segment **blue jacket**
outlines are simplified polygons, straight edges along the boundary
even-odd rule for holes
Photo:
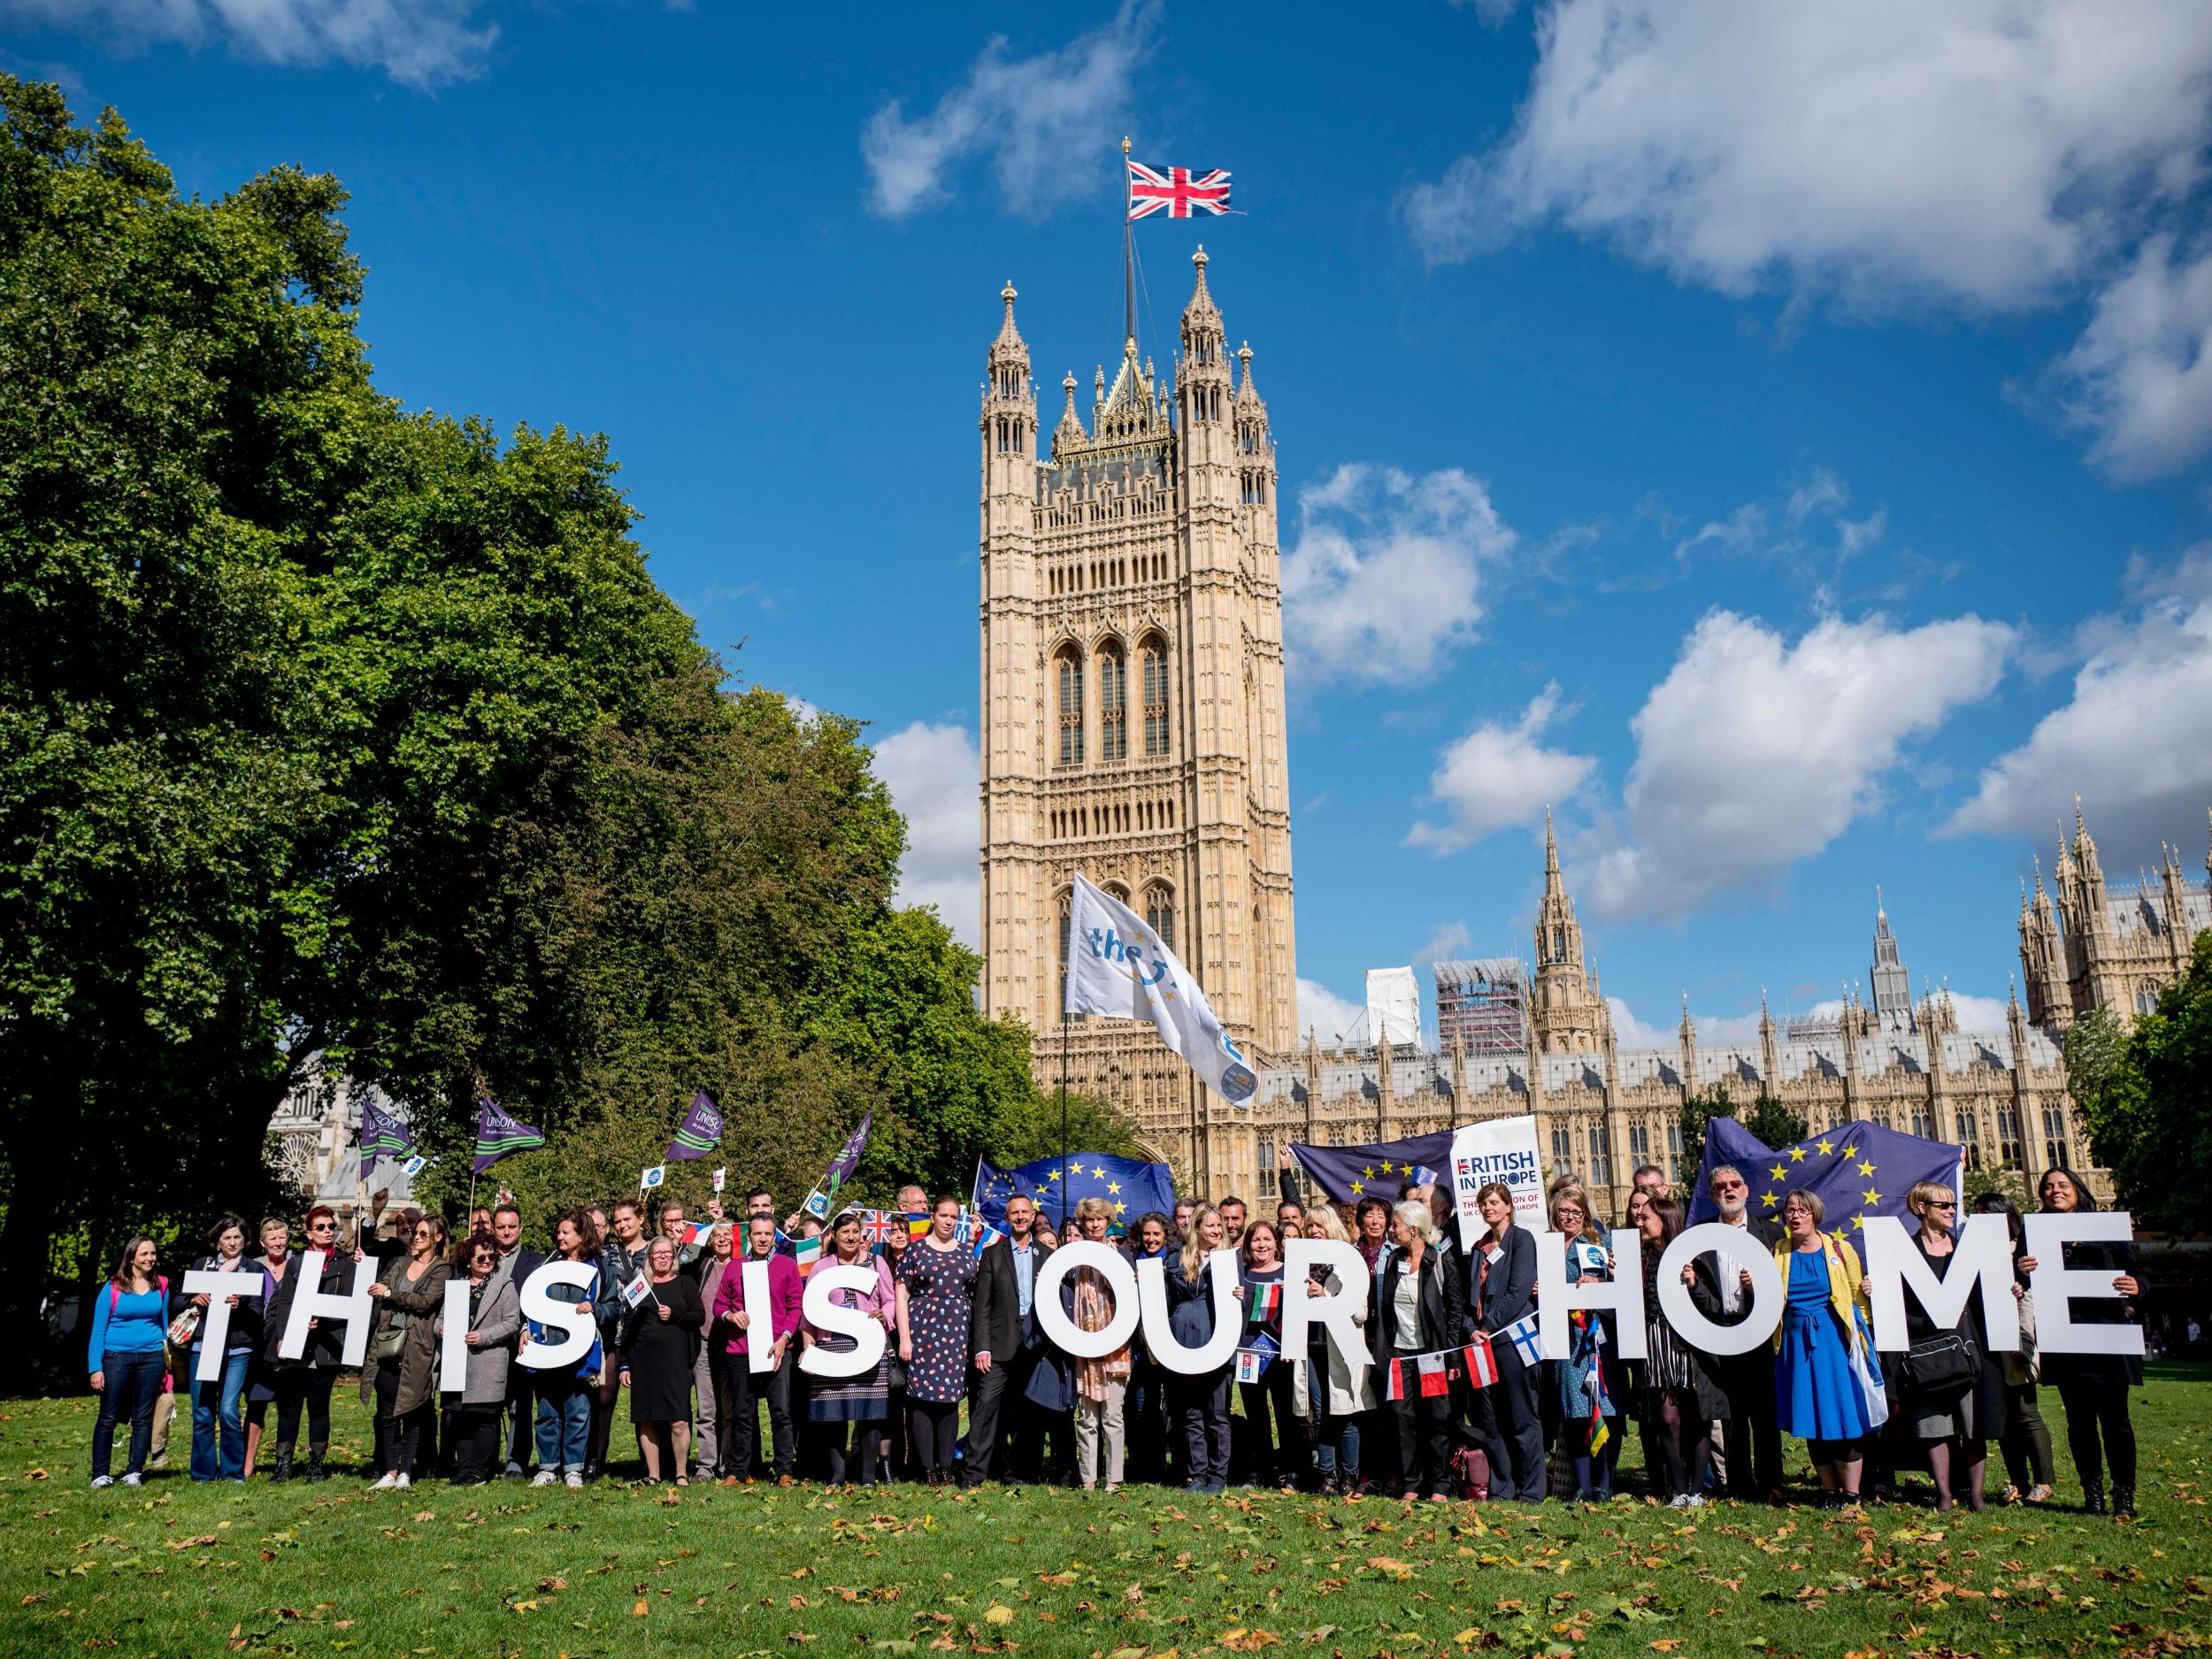
[[[111,1282],[102,1285],[96,1294],[88,1344],[88,1374],[104,1370],[104,1355],[158,1353],[164,1350],[169,1320],[167,1280],[163,1278],[152,1289],[138,1294],[127,1293]]]

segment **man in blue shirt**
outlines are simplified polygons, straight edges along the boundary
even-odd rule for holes
[[[971,1331],[973,1371],[970,1379],[969,1422],[963,1470],[964,1484],[972,1487],[994,1472],[1010,1486],[1025,1474],[1033,1480],[1039,1463],[1041,1415],[1025,1398],[1026,1386],[1041,1352],[1041,1336],[1034,1316],[1033,1294],[1039,1268],[1049,1254],[1034,1237],[1035,1209],[1029,1199],[1018,1195],[1007,1201],[1007,1237],[987,1248],[979,1260]]]

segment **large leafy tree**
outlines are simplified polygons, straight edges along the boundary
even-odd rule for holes
[[[2187,974],[2161,995],[2154,1008],[2126,1030],[2101,1010],[2075,1022],[2064,1048],[2069,1087],[2097,1163],[2111,1170],[2121,1202],[2143,1226],[2186,1235],[2212,1230],[2212,931],[2198,935]]]
[[[449,1192],[465,1179],[472,1095],[488,1088],[556,1139],[500,1178],[545,1205],[620,1191],[657,1152],[695,1087],[723,1100],[735,1172],[794,1191],[811,1181],[862,1110],[879,1111],[879,1170],[945,1182],[1033,1137],[1040,1110],[1019,1025],[982,1020],[972,1002],[977,964],[933,915],[891,905],[905,834],[854,722],[724,686],[725,670],[652,580],[603,439],[409,413],[375,392],[356,328],[364,273],[347,249],[337,182],[280,168],[214,202],[188,199],[111,111],[80,128],[57,90],[0,76],[0,1246],[16,1261],[94,1258],[123,1230],[260,1198],[263,1126],[311,1059],[384,1087],[409,1108]],[[19,1310],[43,1288],[21,1273],[0,1286]]]

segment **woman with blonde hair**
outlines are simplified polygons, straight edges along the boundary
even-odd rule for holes
[[[1364,1349],[1346,1356],[1329,1339],[1325,1327],[1317,1323],[1310,1326],[1305,1353],[1284,1357],[1294,1367],[1293,1409],[1309,1419],[1309,1435],[1314,1448],[1314,1479],[1321,1493],[1349,1494],[1360,1479],[1361,1414],[1375,1409],[1371,1364]],[[1335,1208],[1321,1202],[1306,1213],[1303,1232],[1306,1238],[1350,1244],[1349,1233]],[[1310,1299],[1342,1291],[1342,1278],[1332,1268],[1312,1267],[1301,1294]],[[1363,1303],[1352,1310],[1353,1323],[1363,1328],[1368,1312]]]
[[[1233,1367],[1226,1363],[1200,1376],[1172,1375],[1171,1385],[1175,1413],[1182,1425],[1187,1445],[1187,1490],[1217,1494],[1226,1490],[1230,1443],[1230,1386]],[[1173,1260],[1165,1277],[1171,1329],[1178,1341],[1187,1348],[1202,1348],[1214,1337],[1215,1316],[1205,1263],[1214,1253],[1226,1247],[1226,1225],[1218,1208],[1202,1203],[1193,1213],[1179,1259]]]
[[[1939,1328],[1915,1295],[1906,1301],[1908,1349],[1898,1361],[1904,1429],[1920,1442],[1928,1457],[1940,1511],[1954,1509],[1955,1476],[1963,1470],[1969,1509],[1984,1509],[1986,1441],[2001,1434],[2004,1406],[2001,1369],[1990,1359],[1979,1296],[1970,1297],[1961,1328]],[[1942,1281],[1957,1258],[1954,1231],[1958,1220],[1956,1194],[1942,1182],[1923,1181],[1911,1187],[1905,1208],[1921,1224],[1913,1241],[1931,1272]]]
[[[1578,1309],[1571,1314],[1568,1356],[1555,1365],[1561,1428],[1576,1480],[1578,1500],[1587,1502],[1610,1502],[1628,1381],[1608,1315]],[[1550,1227],[1566,1237],[1566,1279],[1571,1285],[1586,1279],[1609,1282],[1616,1276],[1613,1257],[1596,1224],[1587,1192],[1578,1181],[1556,1186],[1549,1199]]]
[[[1783,1237],[1774,1247],[1776,1265],[1786,1286],[1784,1317],[1774,1336],[1777,1417],[1782,1432],[1804,1439],[1823,1488],[1823,1507],[1842,1509],[1857,1504],[1863,1461],[1860,1440],[1887,1418],[1870,1341],[1870,1311],[1859,1259],[1847,1242],[1822,1232],[1825,1204],[1808,1189],[1792,1189],[1782,1201]]]
[[[1419,1200],[1403,1200],[1393,1208],[1392,1250],[1374,1282],[1369,1320],[1371,1361],[1386,1391],[1394,1361],[1400,1383],[1393,1404],[1398,1436],[1402,1495],[1448,1502],[1451,1496],[1449,1426],[1453,1402],[1448,1389],[1432,1394],[1421,1382],[1417,1357],[1460,1348],[1470,1336],[1468,1311],[1455,1257],[1439,1246],[1430,1206]]]
[[[1131,1348],[1125,1344],[1101,1358],[1067,1360],[1068,1381],[1074,1417],[1078,1472],[1082,1489],[1090,1490],[1099,1485],[1102,1460],[1104,1489],[1113,1493],[1123,1484],[1125,1448],[1125,1409],[1132,1367]],[[1079,1331],[1094,1332],[1105,1329],[1117,1312],[1107,1280],[1096,1268],[1079,1267],[1062,1281],[1063,1304]],[[1079,1241],[1105,1244],[1113,1212],[1106,1199],[1093,1195],[1080,1200],[1073,1211],[1072,1228]]]

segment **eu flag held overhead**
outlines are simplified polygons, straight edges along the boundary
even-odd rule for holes
[[[1101,1197],[1113,1207],[1115,1228],[1125,1228],[1149,1210],[1171,1214],[1176,1200],[1171,1173],[1166,1164],[1147,1163],[1108,1154],[1079,1151],[1064,1159],[1047,1158],[1004,1170],[979,1159],[972,1193],[972,1209],[995,1225],[1004,1227],[1006,1202],[1018,1195],[1030,1198],[1042,1213],[1058,1225],[1064,1211],[1071,1217],[1077,1202],[1088,1197]]]
[[[1708,1123],[1702,1161],[1691,1194],[1690,1222],[1694,1225],[1716,1218],[1717,1213],[1709,1194],[1709,1174],[1722,1165],[1734,1165],[1750,1187],[1750,1212],[1779,1219],[1783,1201],[1789,1191],[1801,1188],[1818,1195],[1826,1210],[1823,1230],[1848,1239],[1863,1230],[1864,1219],[1878,1215],[1893,1216],[1911,1226],[1917,1223],[1905,1210],[1905,1199],[1914,1184],[1925,1180],[1957,1187],[1962,1156],[1961,1146],[1926,1140],[1859,1120],[1840,1125],[1783,1149],[1770,1149],[1733,1118],[1717,1118]]]

